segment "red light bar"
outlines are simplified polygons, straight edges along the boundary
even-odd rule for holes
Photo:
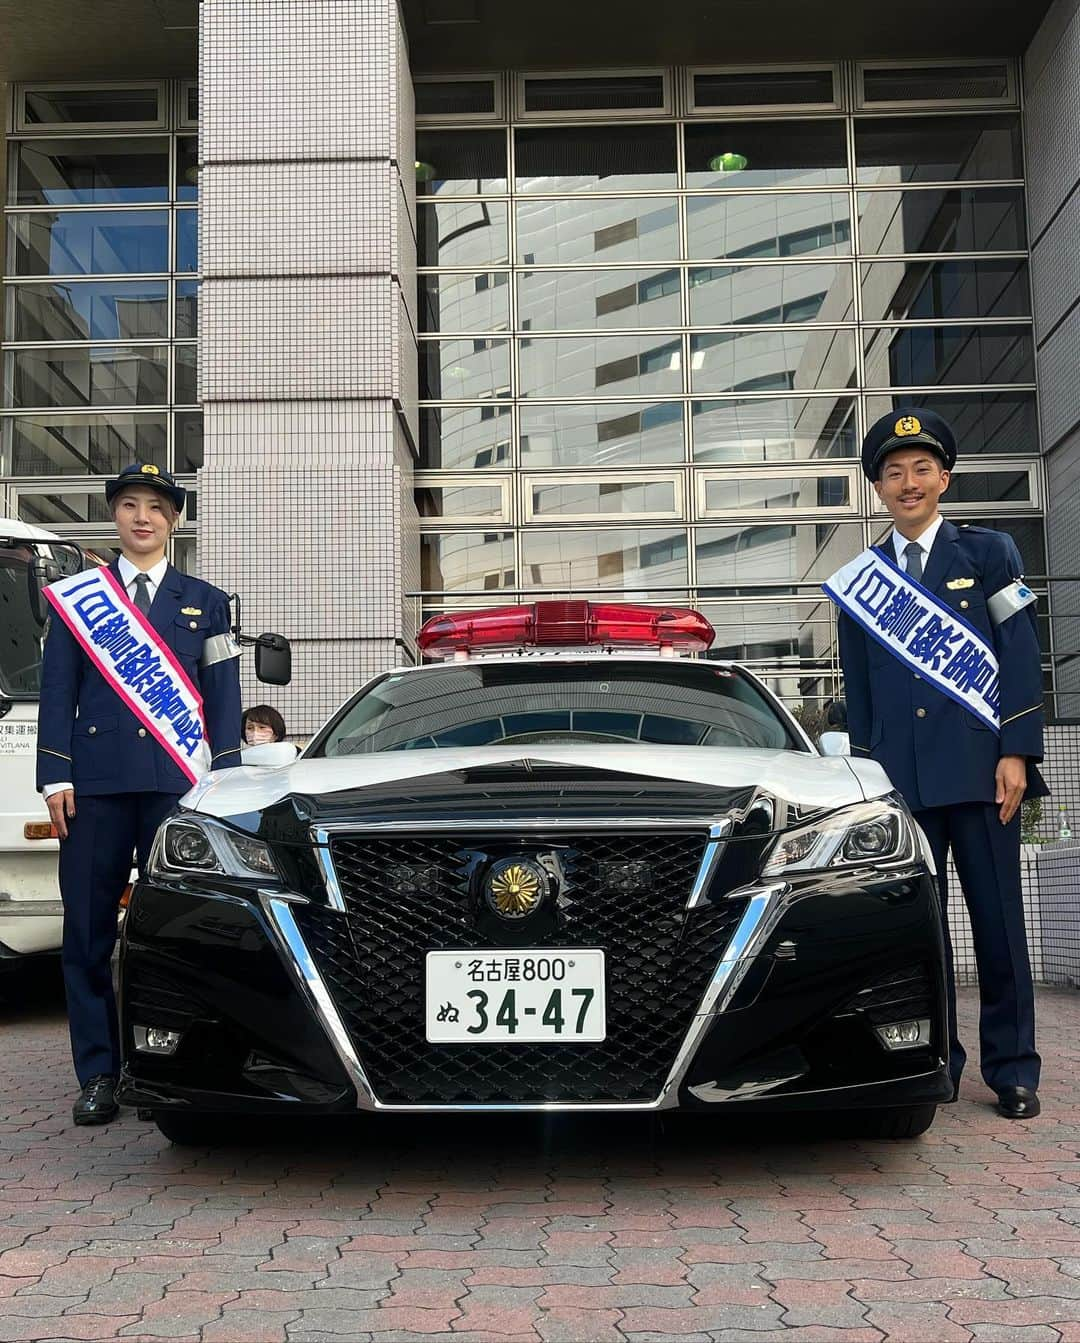
[[[711,625],[699,612],[687,608],[578,601],[543,601],[530,604],[431,617],[422,627],[416,639],[422,652],[430,656],[447,657],[460,653],[530,648],[630,647],[702,652],[711,645],[716,635]]]

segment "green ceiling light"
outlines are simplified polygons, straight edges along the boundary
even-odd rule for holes
[[[740,171],[746,169],[748,165],[748,157],[736,152],[728,151],[712,157],[708,162],[708,167],[710,171],[723,173]]]
[[[415,177],[417,182],[424,183],[431,181],[436,178],[436,168],[432,164],[417,160],[415,163]]]

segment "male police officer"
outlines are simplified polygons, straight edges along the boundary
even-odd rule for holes
[[[1022,582],[1020,554],[1010,536],[978,526],[954,526],[937,511],[957,455],[954,435],[943,418],[926,409],[901,407],[875,422],[864,439],[861,465],[896,524],[877,550],[893,567],[877,576],[882,592],[898,568],[923,591],[906,590],[910,611],[939,609],[916,627],[907,617],[869,616],[856,604],[840,607],[839,634],[852,755],[871,756],[885,768],[928,837],[936,861],[943,917],[947,899],[946,860],[950,847],[970,915],[979,978],[981,1069],[1004,1117],[1029,1119],[1038,1114],[1039,1057],[1034,1042],[1034,999],[1025,932],[1019,870],[1020,806],[1023,796],[1043,796],[1047,791],[1034,766],[1043,758],[1043,704],[1034,597]],[[957,1089],[966,1056],[956,1034],[955,987],[946,916],[952,1078]]]
[[[217,587],[181,573],[166,560],[166,544],[185,502],[185,492],[165,470],[136,462],[107,483],[105,492],[120,539],[121,556],[104,570],[66,580],[47,590],[53,609],[44,650],[39,716],[37,780],[60,839],[59,878],[65,913],[62,956],[73,1057],[82,1093],[72,1109],[75,1124],[105,1124],[118,1113],[114,1091],[120,1068],[119,1035],[111,972],[119,902],[135,853],[140,870],[145,866],[157,825],[192,784],[192,768],[164,731],[179,722],[212,764],[202,738],[209,740],[213,769],[238,765],[241,705],[236,644],[231,638],[228,599]],[[77,584],[85,593],[65,607],[53,599],[53,592]],[[111,609],[114,625],[95,627],[92,621]],[[137,699],[137,688],[144,687],[146,704]],[[91,612],[83,629],[79,612]]]

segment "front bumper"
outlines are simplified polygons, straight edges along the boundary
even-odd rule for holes
[[[142,882],[135,891],[125,929],[121,965],[121,1022],[125,1057],[120,1097],[127,1104],[158,1110],[181,1107],[205,1111],[330,1113],[354,1110],[411,1112],[468,1111],[838,1110],[940,1103],[949,1099],[943,956],[935,891],[924,866],[885,875],[858,874],[744,888],[723,898],[740,900],[740,913],[714,962],[661,1083],[647,1096],[615,1096],[600,1082],[587,1098],[579,1085],[574,1099],[503,1099],[490,1082],[470,1094],[414,1103],[384,1099],[365,1061],[365,1045],[340,987],[327,978],[325,961],[312,952],[310,914],[328,917],[324,907],[286,890],[255,890],[223,881],[219,890]],[[880,1044],[874,1025],[917,1016],[931,1020],[930,1045],[891,1053]],[[150,1024],[183,1033],[174,1056],[151,1055],[134,1050],[133,1027]]]

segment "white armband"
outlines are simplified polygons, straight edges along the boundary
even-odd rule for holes
[[[1018,612],[1036,601],[1036,596],[1021,577],[992,595],[988,600],[987,607],[990,619],[994,626],[999,626]]]
[[[241,656],[241,649],[234,637],[227,632],[209,637],[205,640],[199,662],[199,666],[204,669],[223,661]]]

